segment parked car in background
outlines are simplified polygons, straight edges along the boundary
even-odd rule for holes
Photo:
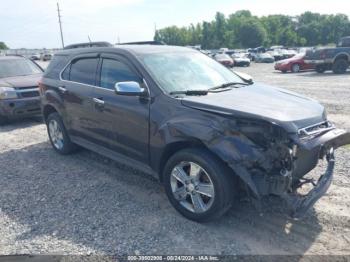
[[[255,59],[255,62],[260,63],[274,63],[275,61],[274,57],[272,56],[268,53],[258,53]]]
[[[218,62],[227,67],[232,67],[234,66],[234,62],[232,58],[228,55],[223,53],[219,53],[214,55],[214,59]]]
[[[247,53],[249,54],[248,57],[251,61],[255,61],[256,56],[260,53],[265,53],[267,50],[263,47],[258,47],[256,48],[251,48],[247,49]]]
[[[248,57],[248,54],[244,53],[233,53],[235,54],[231,54],[233,55],[231,56],[234,62],[234,66],[240,66],[245,67],[250,66],[251,61],[250,60]]]
[[[284,49],[284,46],[280,45],[275,45],[277,46],[272,46],[271,45],[270,50],[279,50]]]
[[[39,80],[43,72],[42,68],[31,60],[23,57],[15,56],[4,56],[0,58],[0,123],[4,123],[8,120],[13,119],[31,116],[40,115],[40,101],[38,85]]]
[[[284,73],[289,72],[291,72],[296,73],[301,71],[315,69],[315,66],[312,64],[306,64],[304,60],[305,54],[300,53],[292,57],[287,59],[281,60],[275,63],[275,70],[278,70]]]
[[[302,48],[298,48],[297,52],[298,50],[298,53],[302,53],[306,54],[306,52],[313,49],[313,47],[300,47]]]
[[[41,58],[43,61],[50,61],[52,58],[52,54],[43,54]]]
[[[283,54],[281,49],[276,49],[272,50],[268,50],[267,53],[267,54],[271,55],[274,59],[274,61],[284,60],[283,59],[285,58]]]
[[[248,52],[248,57],[251,61],[255,61],[257,54],[257,53],[250,50]]]
[[[35,61],[40,60],[40,54],[32,54],[30,57],[30,59]]]
[[[281,51],[283,58],[283,59],[287,59],[292,57],[296,55],[297,53],[297,51],[292,49],[282,49]]]
[[[234,50],[230,50],[232,49],[228,50],[224,52],[222,52],[232,57],[233,54],[237,52]]]
[[[162,182],[171,205],[186,218],[200,222],[217,219],[228,211],[243,189],[256,200],[271,194],[285,198],[293,217],[300,218],[326,193],[332,181],[335,160],[334,152],[338,147],[350,143],[350,133],[336,127],[328,121],[324,107],[314,100],[285,90],[255,83],[250,77],[229,70],[200,52],[181,47],[167,46],[117,46],[119,47],[74,49],[62,51],[55,55],[40,83],[42,109],[51,145],[56,152],[66,155],[74,151],[77,145],[87,148],[132,167],[154,175]],[[328,171],[317,180],[306,180],[302,178],[317,166],[320,158],[328,162]],[[314,186],[308,194],[302,195],[294,193],[306,182]]]
[[[305,58],[305,62],[314,65],[318,73],[322,73],[328,70],[332,70],[336,74],[342,74],[346,72],[349,67],[350,63],[350,36],[348,37],[341,38],[339,42],[335,48],[329,47],[315,48],[311,50],[307,51]]]

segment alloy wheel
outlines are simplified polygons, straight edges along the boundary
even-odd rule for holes
[[[56,120],[52,119],[49,123],[49,132],[51,140],[56,149],[62,149],[64,145],[64,142],[63,133],[59,125]]]
[[[294,64],[292,67],[292,72],[295,73],[299,72],[300,70],[300,65],[298,64]]]
[[[172,171],[170,180],[172,192],[175,199],[186,209],[191,212],[196,213],[203,213],[210,209],[214,201],[215,194],[214,185],[208,173],[199,165],[195,163],[191,162],[183,161],[174,167]]]

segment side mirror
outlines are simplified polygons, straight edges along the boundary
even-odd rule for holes
[[[240,77],[243,81],[247,83],[252,84],[254,83],[252,76],[249,75],[245,73],[239,72],[234,71],[234,73]]]
[[[139,83],[131,81],[127,82],[117,82],[115,85],[115,92],[120,95],[133,96],[138,96],[144,93],[145,89],[141,87]]]

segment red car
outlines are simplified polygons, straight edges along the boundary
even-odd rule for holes
[[[311,64],[306,64],[304,61],[305,53],[300,53],[290,58],[279,61],[275,63],[275,70],[278,70],[284,73],[285,73],[288,71],[295,73],[305,70],[315,69],[315,66]]]
[[[234,61],[229,55],[225,54],[216,54],[214,57],[215,60],[223,65],[227,67],[233,67],[234,65]]]

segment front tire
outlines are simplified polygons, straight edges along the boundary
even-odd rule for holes
[[[204,222],[216,219],[222,216],[232,205],[233,198],[236,191],[235,186],[236,185],[232,171],[219,159],[207,150],[198,148],[180,150],[169,159],[164,169],[163,175],[166,193],[169,200],[175,209],[185,217],[191,220],[199,222]]]
[[[338,74],[344,74],[348,68],[349,66],[349,62],[346,60],[342,58],[340,59],[338,59],[333,63],[332,68],[333,73]]]
[[[291,68],[291,70],[293,73],[297,73],[300,72],[300,65],[298,64],[293,64]]]
[[[48,133],[51,144],[55,151],[63,155],[65,155],[69,154],[73,152],[77,149],[77,147],[70,139],[67,132],[62,120],[59,114],[55,112],[56,113],[51,113],[48,117],[46,122],[47,126]]]
[[[324,73],[326,70],[326,66],[324,65],[317,65],[315,69],[317,73]]]

